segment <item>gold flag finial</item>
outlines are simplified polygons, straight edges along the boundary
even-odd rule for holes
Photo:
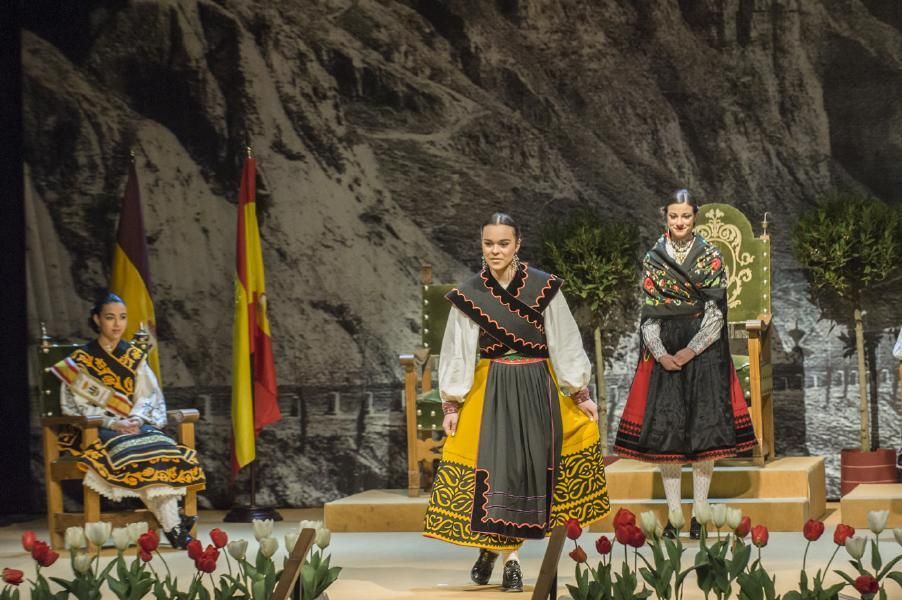
[[[133,163],[135,163],[136,157],[134,150],[130,150],[129,153],[130,161]]]
[[[252,158],[253,156],[251,147],[248,144],[247,148],[246,146],[247,158]]]

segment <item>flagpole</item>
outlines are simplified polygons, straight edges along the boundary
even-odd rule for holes
[[[256,504],[257,483],[256,478],[257,470],[256,466],[257,460],[256,456],[249,464],[249,483],[250,487],[249,506],[234,506],[224,517],[224,522],[235,523],[247,523],[257,520],[270,519],[274,521],[282,521],[284,517],[273,507],[263,507]],[[256,408],[255,388],[251,386],[251,404]],[[248,144],[246,150],[248,159],[253,157],[251,148]],[[250,353],[250,364],[254,365],[254,353]]]

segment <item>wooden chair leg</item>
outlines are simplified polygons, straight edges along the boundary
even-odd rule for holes
[[[51,541],[51,546],[58,549],[63,547],[64,541],[63,532],[59,530],[57,523],[57,516],[63,509],[62,487],[60,482],[53,479],[52,466],[59,456],[59,451],[55,428],[48,426],[43,426],[43,446],[46,492],[46,496],[48,527]]]

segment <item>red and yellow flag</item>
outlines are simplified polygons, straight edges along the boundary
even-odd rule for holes
[[[147,247],[139,188],[134,162],[130,161],[128,176],[118,224],[117,239],[113,254],[111,279],[109,285],[110,291],[118,295],[125,301],[128,312],[128,326],[122,337],[127,340],[132,338],[142,322],[150,335],[152,348],[147,359],[158,379],[160,379],[159,354],[157,346],[155,313],[152,299]]]
[[[233,473],[255,460],[255,441],[263,427],[280,420],[270,329],[267,313],[264,272],[255,201],[256,160],[249,156],[245,161],[240,184],[237,227],[235,316],[233,330],[233,360],[231,409],[233,425]]]

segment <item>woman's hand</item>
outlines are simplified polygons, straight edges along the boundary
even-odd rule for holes
[[[695,351],[687,347],[677,352],[677,353],[674,357],[675,362],[681,367],[691,361],[696,355]]]
[[[596,402],[590,399],[577,404],[577,407],[587,416],[595,423],[598,419],[598,410]]]
[[[456,435],[456,431],[458,423],[458,418],[459,416],[457,412],[453,412],[451,413],[445,414],[443,422],[443,429],[445,434],[452,437]]]
[[[675,357],[669,354],[663,354],[658,360],[659,364],[667,371],[680,371],[682,365],[677,361]]]
[[[141,429],[136,419],[126,418],[128,419],[121,419],[114,421],[110,428],[122,434],[135,434]]]

